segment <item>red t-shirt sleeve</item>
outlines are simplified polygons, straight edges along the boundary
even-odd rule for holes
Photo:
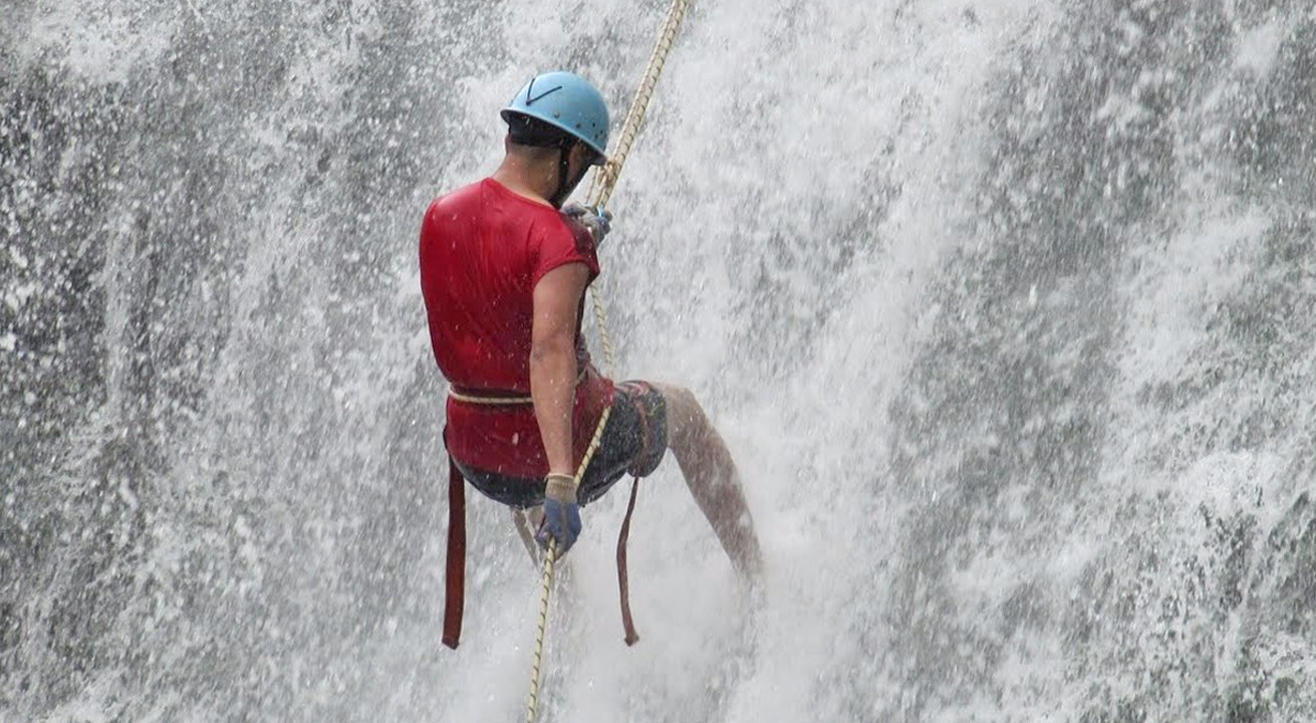
[[[554,269],[570,263],[584,263],[589,270],[591,281],[599,274],[600,270],[593,240],[589,233],[583,226],[568,218],[559,215],[556,223],[547,223],[539,237],[535,265],[532,272],[531,287],[533,288],[545,274]]]

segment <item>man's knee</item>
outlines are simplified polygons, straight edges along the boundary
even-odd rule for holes
[[[707,419],[701,406],[693,394],[686,387],[664,384],[653,384],[663,396],[666,407],[669,446],[674,447],[689,444],[693,437],[701,432],[707,424]]]

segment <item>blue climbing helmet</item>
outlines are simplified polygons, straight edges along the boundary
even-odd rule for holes
[[[501,117],[511,125],[517,115],[532,118],[554,127],[579,140],[596,152],[595,165],[602,164],[606,158],[606,150],[609,132],[609,116],[603,96],[591,83],[576,74],[564,71],[552,71],[535,76],[521,89],[501,112]]]

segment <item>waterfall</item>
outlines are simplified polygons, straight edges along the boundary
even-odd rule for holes
[[[626,495],[616,491],[584,510],[585,530],[556,583],[541,707],[546,719],[594,721],[1294,721],[1316,719],[1316,503],[1316,402],[1316,11],[1304,0],[952,0],[944,1],[733,0],[694,3],[613,200],[614,230],[602,249],[602,289],[618,350],[618,376],[684,383],[701,399],[737,457],[770,569],[759,596],[746,596],[670,459],[642,485],[630,543],[631,596],[642,642],[622,644],[612,553]],[[492,172],[502,152],[498,109],[534,71],[566,67],[597,82],[619,119],[643,68],[665,1],[255,0],[216,4],[154,0],[65,0],[0,6],[0,721],[507,721],[523,714],[539,582],[503,508],[472,493],[465,638],[458,652],[440,647],[446,463],[441,442],[445,385],[430,354],[415,259],[420,217],[431,198]]]

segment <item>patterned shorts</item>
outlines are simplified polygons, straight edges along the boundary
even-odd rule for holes
[[[616,383],[612,409],[598,449],[584,473],[578,492],[578,501],[583,506],[601,497],[611,486],[628,473],[641,478],[653,472],[661,461],[667,448],[667,416],[665,400],[658,390],[646,382],[633,380]],[[525,508],[543,504],[544,480],[512,477],[469,467],[458,462],[457,466],[465,478],[484,495],[501,503],[520,508]]]

